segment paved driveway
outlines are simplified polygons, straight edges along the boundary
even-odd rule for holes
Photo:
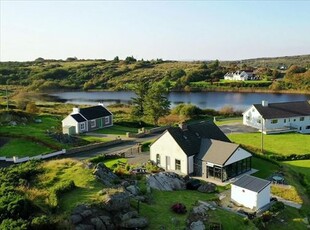
[[[236,133],[250,133],[257,132],[258,130],[254,128],[247,126],[244,125],[239,123],[234,123],[236,124],[230,124],[219,126],[219,127],[225,134]]]

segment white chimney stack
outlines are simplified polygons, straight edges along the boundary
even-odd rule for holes
[[[263,100],[262,103],[263,108],[264,107],[268,107],[268,101]]]
[[[74,107],[73,110],[73,114],[78,114],[80,112],[80,108],[76,107]]]

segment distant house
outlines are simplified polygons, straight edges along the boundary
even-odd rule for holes
[[[262,179],[249,175],[243,175],[241,178],[231,184],[231,200],[236,203],[245,207],[255,210],[257,210],[265,206],[270,203],[270,186],[271,182],[266,180]]]
[[[292,131],[296,131],[302,133],[310,133],[310,105],[308,101],[287,102],[277,103],[269,103],[266,101],[262,101],[262,104],[254,104],[243,113],[243,124],[249,126],[256,128],[265,133],[276,133]]]
[[[113,125],[113,116],[111,112],[107,110],[104,106],[100,104],[101,105],[84,108],[73,108],[73,109],[72,113],[62,120],[63,133],[66,134],[78,134],[88,132],[99,129],[111,126]]]
[[[253,72],[254,71],[237,71],[235,72],[227,73],[224,75],[224,79],[226,80],[241,81],[251,80],[255,80],[256,78]]]
[[[225,134],[212,122],[201,122],[201,123],[189,125],[182,125],[179,127],[172,127],[167,129],[150,147],[150,159],[166,170],[176,171],[186,175],[194,175],[223,181],[227,181],[231,178],[251,170],[251,154],[236,144],[231,143]]]

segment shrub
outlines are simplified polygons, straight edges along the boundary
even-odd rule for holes
[[[39,230],[43,229],[47,230],[50,229],[54,229],[54,227],[50,220],[46,215],[41,215],[43,216],[33,218],[31,222],[31,229],[35,230]]]
[[[16,220],[10,219],[6,219],[2,221],[0,225],[0,229],[11,230],[27,230],[28,228],[28,224],[26,220],[20,219]]]
[[[272,212],[276,212],[280,211],[284,209],[284,203],[279,201],[276,202],[271,206],[270,211]]]
[[[180,203],[175,203],[175,204],[171,206],[171,210],[176,213],[179,214],[185,214],[187,212],[186,207],[184,204]]]
[[[250,224],[249,223],[249,219],[246,217],[244,218],[243,219],[243,223],[246,225]]]
[[[272,216],[270,212],[268,211],[267,211],[263,213],[262,216],[262,221],[265,222],[269,222],[271,220]]]

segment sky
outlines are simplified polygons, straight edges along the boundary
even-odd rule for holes
[[[271,57],[310,54],[310,1],[181,1],[88,1],[58,0],[52,1],[42,0],[28,1],[0,0],[0,61],[30,61],[40,57],[47,59],[65,59],[69,57],[76,57],[80,59],[112,59],[117,55],[121,60],[131,55],[138,59],[150,60],[160,58],[167,60],[236,60],[261,57]]]

